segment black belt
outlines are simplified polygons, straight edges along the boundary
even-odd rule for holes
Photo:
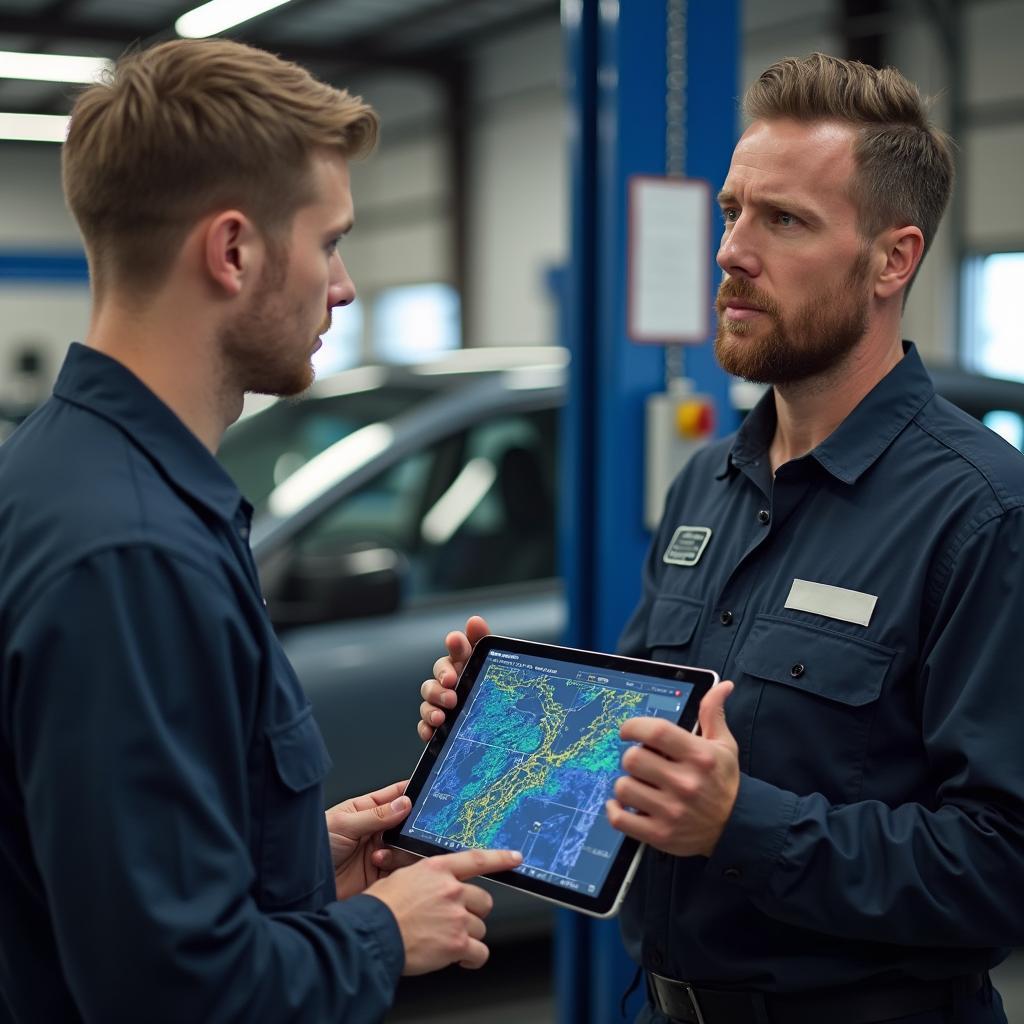
[[[647,972],[647,987],[651,1001],[660,1012],[679,1024],[830,1024],[869,1024],[952,1006],[957,995],[970,995],[979,990],[984,982],[984,975],[976,974],[939,982],[908,982],[902,984],[827,990],[789,995],[734,989],[730,990],[699,987]]]

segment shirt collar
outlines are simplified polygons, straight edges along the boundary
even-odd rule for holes
[[[169,407],[120,362],[97,350],[78,343],[72,343],[53,390],[56,397],[95,413],[115,425],[181,490],[224,520],[231,521],[241,507],[244,512],[248,504],[223,467]]]
[[[905,342],[903,358],[862,400],[829,437],[809,453],[826,471],[845,483],[852,484],[866,471],[934,394],[934,387],[913,342]],[[773,389],[769,389],[747,416],[738,432],[718,478],[724,478],[732,468],[741,467],[762,456],[767,450],[775,431],[776,417]]]

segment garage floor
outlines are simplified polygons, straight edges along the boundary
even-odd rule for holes
[[[550,944],[547,940],[495,950],[488,965],[480,973],[451,969],[424,978],[404,979],[400,986],[396,1005],[387,1020],[404,1024],[478,1024],[484,1019],[490,1024],[557,1024],[557,1015],[550,962]],[[1024,953],[1022,949],[993,973],[995,984],[1002,994],[1009,1024],[1024,1023]],[[480,1013],[486,1006],[486,1018]]]

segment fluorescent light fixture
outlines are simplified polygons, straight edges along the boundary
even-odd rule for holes
[[[182,15],[175,23],[175,29],[180,36],[188,38],[203,38],[213,35],[281,6],[291,0],[210,0],[210,1]]]
[[[63,143],[67,134],[69,117],[61,115],[50,115],[15,113],[0,113],[0,139],[23,141],[37,141]]]
[[[95,81],[102,72],[112,67],[112,62],[104,58],[48,54],[0,51],[0,78],[78,83],[89,83]]]

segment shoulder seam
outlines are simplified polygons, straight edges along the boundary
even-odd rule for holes
[[[1024,506],[1024,500],[1005,506],[1001,503],[998,509],[993,510],[991,506],[985,507],[963,525],[952,540],[936,565],[935,574],[927,589],[927,599],[932,610],[938,605],[954,566],[964,546],[984,528],[991,523],[1002,519],[1009,513]]]
[[[932,427],[922,421],[922,413],[932,403],[928,402],[911,420],[922,431],[973,469],[985,482],[994,499],[1004,512],[1024,504],[1024,495],[1019,495],[1013,500],[1005,490],[998,487],[995,481],[995,476],[989,467],[974,453],[969,455],[953,445],[950,441]],[[935,395],[933,399],[941,396]]]
[[[108,541],[77,553],[71,558],[57,566],[37,580],[30,589],[9,623],[7,637],[12,636],[25,616],[48,588],[56,583],[58,579],[70,573],[91,559],[110,551],[136,549],[147,549],[167,555],[173,560],[187,566],[212,582],[234,601],[234,596],[226,591],[223,577],[211,571],[208,563],[204,564],[187,553],[162,541],[141,539],[123,540]]]

